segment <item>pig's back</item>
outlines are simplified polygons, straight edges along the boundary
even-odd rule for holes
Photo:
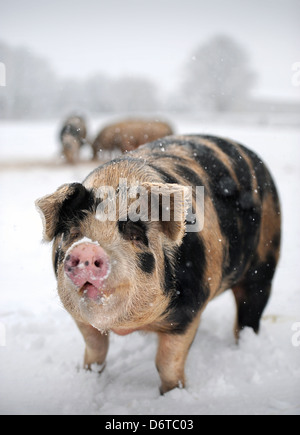
[[[211,230],[209,219],[213,219],[212,212],[216,216],[221,235],[220,239],[225,253],[222,263],[222,273],[224,286],[231,286],[241,278],[251,258],[255,255],[262,255],[262,251],[258,254],[257,249],[262,250],[261,232],[262,226],[271,228],[269,236],[278,245],[280,238],[280,206],[277,192],[273,179],[263,161],[252,151],[234,141],[217,137],[204,135],[193,136],[170,136],[153,142],[144,146],[137,152],[146,157],[147,161],[161,176],[165,182],[197,186],[204,186],[205,194],[205,209],[210,210],[210,215],[205,213],[205,226],[199,237],[204,240],[213,237],[207,232]]]

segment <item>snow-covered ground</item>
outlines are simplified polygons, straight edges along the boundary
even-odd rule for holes
[[[300,257],[300,209],[298,192],[300,180],[300,130],[283,128],[222,126],[202,123],[196,119],[174,118],[173,123],[178,133],[208,133],[233,137],[258,152],[268,164],[275,178],[281,195],[283,214],[283,245],[281,261],[274,284],[273,295],[264,316],[259,337],[250,330],[244,330],[239,346],[235,345],[232,331],[235,314],[234,302],[231,292],[227,292],[209,305],[203,316],[200,328],[190,352],[186,367],[188,383],[186,390],[175,390],[163,397],[158,394],[159,378],[155,368],[156,336],[136,333],[125,337],[112,335],[106,370],[100,375],[82,370],[84,346],[83,340],[72,319],[62,308],[56,292],[56,284],[51,265],[51,246],[41,243],[42,225],[34,206],[35,199],[53,191],[62,183],[82,180],[92,168],[91,163],[70,169],[61,164],[56,166],[2,165],[13,159],[30,161],[36,159],[47,161],[57,156],[57,123],[0,123],[0,409],[0,414],[144,414],[150,415],[191,414],[300,414],[300,335],[291,328],[300,328]],[[101,123],[100,119],[92,122],[93,130]]]

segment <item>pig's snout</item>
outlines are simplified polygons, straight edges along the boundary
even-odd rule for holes
[[[90,284],[97,289],[102,288],[110,272],[110,265],[109,258],[105,250],[98,245],[91,243],[82,243],[75,246],[68,251],[67,254],[64,265],[64,269],[66,274],[73,283],[80,289],[86,284]]]

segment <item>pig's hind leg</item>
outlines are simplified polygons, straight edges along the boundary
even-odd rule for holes
[[[93,365],[95,365],[97,371],[101,373],[105,367],[105,363],[109,345],[109,334],[102,333],[93,327],[76,321],[78,327],[82,334],[85,341],[86,346],[84,358],[84,368],[91,370]]]
[[[249,265],[243,277],[232,289],[236,300],[237,308],[237,319],[235,327],[235,333],[236,339],[238,339],[240,330],[250,326],[257,334],[259,332],[260,320],[269,299],[271,292],[272,283],[276,269],[280,254],[281,236],[281,214],[279,201],[275,186],[270,175],[265,174],[267,182],[261,183],[265,190],[263,200],[261,207],[261,220],[258,244],[256,250],[253,254]]]
[[[264,262],[254,261],[249,268],[242,281],[232,288],[235,298],[237,306],[237,317],[234,331],[237,340],[238,340],[240,331],[247,327],[251,327],[258,334],[261,317],[269,299],[271,292],[272,282],[276,268],[277,261],[274,256],[270,255]]]

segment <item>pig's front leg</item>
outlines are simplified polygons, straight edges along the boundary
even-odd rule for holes
[[[99,367],[99,372],[102,372],[105,366],[105,362],[108,350],[109,344],[109,338],[108,334],[103,334],[92,326],[84,324],[80,322],[76,322],[84,338],[86,345],[84,360],[84,367],[89,370],[93,364],[97,364]]]
[[[159,345],[156,360],[156,366],[162,382],[160,389],[162,395],[175,388],[185,388],[185,378],[184,369],[189,350],[195,336],[199,323],[199,315],[192,323],[184,334],[180,335],[176,335],[164,333],[159,333]]]

